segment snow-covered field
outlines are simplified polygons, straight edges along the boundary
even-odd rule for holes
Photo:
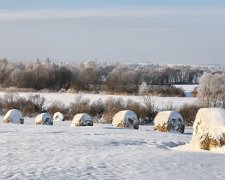
[[[70,103],[74,101],[74,99],[78,96],[82,96],[82,98],[90,99],[91,103],[92,102],[101,98],[104,102],[107,98],[113,97],[114,98],[121,98],[126,101],[129,99],[136,101],[143,104],[144,102],[144,100],[142,96],[122,95],[115,95],[95,94],[86,94],[60,93],[26,93],[20,92],[19,95],[23,97],[27,97],[29,94],[33,95],[36,94],[40,94],[40,95],[45,97],[46,99],[46,106],[47,106],[53,102],[55,101],[59,101],[64,103],[65,105],[69,105]],[[196,99],[197,98],[191,97],[162,97],[152,96],[152,102],[153,102],[155,106],[160,108],[165,107],[172,105],[178,107],[179,107],[185,104],[190,104],[195,103]],[[4,92],[0,92],[0,96],[2,96],[6,93]]]
[[[224,154],[220,154],[205,152],[196,152],[177,150],[176,149],[190,141],[192,134],[192,128],[187,128],[184,134],[179,134],[154,132],[151,126],[140,126],[140,130],[120,129],[114,128],[110,125],[94,124],[94,127],[82,127],[78,128],[70,127],[70,122],[55,122],[53,126],[40,126],[34,125],[34,119],[25,119],[25,125],[2,124],[2,117],[0,117],[0,179],[91,179],[183,179],[189,179],[193,180],[206,179],[224,179],[225,175],[224,167],[225,161]]]

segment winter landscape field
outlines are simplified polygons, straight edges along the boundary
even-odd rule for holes
[[[1,136],[0,141],[0,179],[96,179],[193,179],[210,179],[224,179],[225,173],[223,169],[225,161],[224,154],[197,150],[191,150],[187,147],[183,147],[191,140],[192,132],[192,128],[187,127],[184,134],[154,132],[152,126],[141,126],[139,130],[113,128],[111,125],[96,124],[92,127],[82,127],[78,128],[70,127],[71,122],[55,122],[53,126],[34,126],[34,119],[25,119],[25,125],[0,124],[0,132]]]
[[[91,127],[71,127],[71,121],[54,122],[53,126],[38,126],[34,124],[34,118],[25,118],[25,122],[23,125],[11,124],[3,124],[1,115],[0,120],[0,160],[0,179],[99,179],[197,179],[223,179],[225,175],[223,168],[225,161],[223,151],[206,151],[190,146],[190,142],[192,137],[192,127],[186,127],[184,134],[174,133],[165,133],[157,131],[153,131],[153,126],[140,126],[139,130],[114,128],[111,124],[102,124],[96,123]],[[189,97],[154,97],[155,103],[161,107],[171,103],[175,106],[179,106],[185,103],[194,103],[197,98]],[[64,93],[41,93],[46,99],[46,106],[54,101],[61,101],[68,105],[74,98],[80,94]],[[83,94],[83,98],[89,98],[94,101],[99,98],[106,99],[109,95]],[[125,100],[132,98],[136,101],[143,101],[142,96],[124,96],[110,95],[117,98],[124,98]],[[186,93],[192,88],[188,87],[183,87]],[[22,96],[27,96],[27,93],[18,93]],[[2,91],[1,95],[5,94]]]
[[[225,180],[225,175],[225,43],[225,0],[106,0],[12,0],[0,0],[0,180],[132,180]]]

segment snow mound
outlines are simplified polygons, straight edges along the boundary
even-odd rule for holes
[[[53,119],[55,121],[63,121],[64,119],[64,117],[62,113],[60,112],[56,112],[55,114],[54,112]]]
[[[123,128],[129,128],[138,129],[139,127],[139,121],[137,116],[133,111],[129,110],[123,110],[125,111],[120,111],[114,115],[113,119],[112,124],[114,127]]]
[[[154,128],[155,132],[157,130],[164,132],[173,132],[184,133],[185,125],[184,126],[184,121],[180,113],[173,111],[162,111],[158,113],[154,120]]]
[[[191,141],[191,145],[205,150],[209,150],[221,148],[225,143],[225,109],[219,108],[202,108],[197,113],[195,121],[193,125],[193,136]]]
[[[22,124],[24,123],[24,121],[21,111],[20,111],[16,109],[11,109],[13,110],[9,110],[5,115],[3,119],[4,124],[5,123],[9,123]]]
[[[53,123],[52,116],[48,113],[41,113],[43,114],[39,114],[35,119],[35,124],[40,125],[53,125]]]
[[[72,122],[71,126],[73,127],[82,126],[93,126],[93,120],[91,116],[89,114],[85,113],[78,113],[80,114],[76,114],[73,119]]]

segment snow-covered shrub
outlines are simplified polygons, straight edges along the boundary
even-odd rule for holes
[[[156,116],[154,120],[154,128],[155,132],[157,130],[164,132],[174,132],[183,133],[185,128],[184,121],[182,117],[178,112],[172,111],[160,111]]]
[[[193,136],[191,142],[191,144],[205,150],[210,150],[214,148],[218,148],[224,145],[225,145],[225,109],[219,108],[203,108],[198,111],[193,127]]]
[[[183,97],[184,95],[184,90],[181,88],[177,87],[173,85],[154,85],[150,86],[149,94],[150,93],[157,96],[166,97]]]
[[[133,100],[129,99],[126,102],[126,109],[133,110],[131,111],[135,112],[139,119],[139,124],[145,125],[148,124],[152,123],[153,119],[157,113],[155,107],[154,109],[154,105],[146,103],[144,104],[142,104]]]
[[[196,115],[198,111],[200,108],[199,106],[191,104],[185,104],[179,108],[179,112],[182,116],[184,120],[185,124],[185,125],[189,126],[193,126],[193,124],[195,120]]]
[[[62,113],[60,112],[56,112],[55,114],[54,112],[53,119],[55,121],[63,121],[64,119],[64,117]]]
[[[67,116],[69,116],[68,112],[69,110],[69,108],[63,103],[59,101],[55,101],[53,102],[48,106],[47,111],[48,112],[52,115],[53,115],[53,117],[56,112],[60,112],[64,115],[64,119],[71,119]],[[72,117],[71,118],[72,120]]]
[[[93,120],[91,116],[89,114],[85,113],[78,113],[80,114],[76,114],[73,119],[72,122],[71,126],[73,127],[82,126],[93,126]]]
[[[104,111],[101,121],[102,123],[106,123],[111,124],[113,119],[113,116],[119,111],[124,110],[126,109],[126,105],[125,101],[121,98],[109,98],[105,101],[104,106]]]
[[[52,116],[48,113],[42,113],[38,115],[35,119],[35,124],[40,125],[53,125],[53,121]]]
[[[90,106],[90,113],[92,116],[96,116],[99,117],[103,114],[104,110],[104,104],[101,98],[97,100],[92,102]]]
[[[24,122],[24,121],[21,111],[20,111],[16,109],[11,109],[13,110],[9,110],[5,115],[3,119],[3,122],[6,123],[10,123],[23,124]]]
[[[129,128],[138,129],[139,127],[139,121],[137,116],[133,111],[129,110],[123,110],[125,111],[121,111],[115,114],[113,118],[112,124],[114,127],[123,128]]]
[[[90,111],[90,99],[85,98],[84,99],[82,95],[79,95],[75,97],[74,101],[70,104],[69,109],[69,111],[70,117],[68,118],[72,119],[74,114],[82,113],[85,112],[89,113]]]
[[[35,95],[30,95],[26,98],[25,103],[20,109],[21,109],[24,115],[30,116],[30,117],[35,115],[41,112],[44,108],[45,98],[39,94],[33,94]]]
[[[3,114],[7,112],[8,110],[12,109],[16,109],[21,110],[23,115],[25,116],[29,116],[30,117],[39,113],[43,110],[44,106],[45,98],[40,96],[39,94],[31,95],[25,98],[20,96],[16,93],[12,92],[8,93],[6,93],[0,100],[0,104]]]

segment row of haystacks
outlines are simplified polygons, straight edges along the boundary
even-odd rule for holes
[[[136,114],[132,111],[128,110],[126,111],[121,111],[116,114],[113,118],[113,122],[112,125],[119,128],[131,128],[138,129],[139,127],[139,121]],[[42,113],[36,116],[35,119],[35,124],[40,125],[53,125],[53,121],[63,121],[64,119],[64,115],[60,112],[56,112],[53,117],[48,113]],[[23,124],[24,123],[24,119],[22,115],[22,112],[16,109],[12,109],[7,112],[3,118],[3,123]],[[74,116],[72,122],[71,126],[75,127],[82,126],[93,126],[93,119],[89,114],[85,113],[79,113]]]
[[[36,125],[53,125],[53,121],[64,121],[64,117],[62,113],[60,112],[56,112],[53,117],[48,113],[42,113],[36,116],[34,121]],[[7,124],[8,123],[19,124],[23,124],[24,123],[24,119],[21,111],[16,109],[12,109],[8,111],[3,118],[3,123]],[[93,118],[89,115],[86,113],[81,113],[75,115],[72,121],[72,125],[70,126],[93,126]]]
[[[220,148],[225,145],[225,109],[221,108],[201,108],[197,113],[193,127],[193,134],[191,144],[205,150],[211,150],[216,148]],[[182,133],[184,133],[185,127],[184,121],[182,117],[178,112],[172,111],[163,111],[158,113],[154,120],[154,130],[156,131]],[[124,110],[120,111],[113,116],[112,126],[119,128],[125,128],[138,129],[140,124],[136,113],[130,110]],[[38,115],[35,119],[35,124],[48,125],[53,125],[53,121],[64,121],[64,116],[61,112],[56,112],[53,117],[48,113],[42,113]],[[93,117],[86,113],[79,113],[74,116],[71,126],[77,127],[78,126],[93,126]],[[12,109],[7,112],[4,117],[3,120],[4,123],[10,123],[23,124],[24,120],[22,114],[22,112],[16,109]]]

